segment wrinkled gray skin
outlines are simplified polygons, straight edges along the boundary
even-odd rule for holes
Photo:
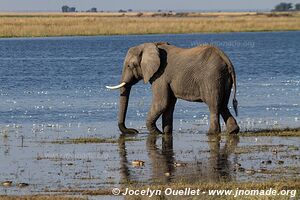
[[[220,122],[220,114],[225,121],[228,133],[239,133],[239,128],[236,121],[227,107],[231,91],[232,85],[234,85],[234,95],[233,104],[237,115],[237,102],[235,98],[236,92],[235,74],[233,66],[227,56],[219,49],[210,45],[196,47],[188,49],[181,48],[165,43],[159,43],[147,43],[136,46],[129,49],[124,62],[121,82],[126,82],[126,85],[120,89],[120,98],[119,119],[118,123],[120,131],[125,134],[138,133],[136,129],[128,129],[125,125],[125,121],[131,86],[143,79],[144,83],[150,82],[152,85],[152,91],[153,95],[151,108],[148,114],[146,125],[150,133],[162,133],[156,126],[157,119],[162,115],[162,131],[165,133],[172,133],[173,121],[173,113],[177,98],[195,102],[204,102],[208,105],[210,113],[210,126],[208,134],[221,133]]]

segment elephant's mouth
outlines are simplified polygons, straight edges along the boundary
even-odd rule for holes
[[[106,86],[107,89],[109,89],[113,90],[118,89],[125,86],[126,84],[126,82],[122,82],[121,84],[114,86]]]

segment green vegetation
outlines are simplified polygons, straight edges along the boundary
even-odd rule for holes
[[[57,144],[63,144],[68,143],[66,144],[72,143],[76,144],[93,143],[119,143],[121,140],[126,142],[135,141],[140,141],[141,139],[130,137],[126,137],[118,139],[116,138],[108,138],[90,137],[80,137],[78,138],[72,138],[63,140],[59,140],[53,141],[50,143]]]
[[[76,12],[76,8],[74,7],[70,7],[66,5],[62,6],[62,12]]]
[[[292,3],[288,3],[282,2],[277,5],[275,7],[273,11],[280,12],[296,11],[300,11],[300,3],[298,3],[293,6],[293,4]]]
[[[287,128],[283,129],[266,129],[254,131],[246,131],[238,134],[241,136],[250,136],[248,137],[255,136],[279,136],[283,137],[288,136],[300,136],[300,128]]]
[[[274,12],[275,11],[291,11],[293,7],[292,3],[285,3],[283,2],[279,4],[275,6]]]

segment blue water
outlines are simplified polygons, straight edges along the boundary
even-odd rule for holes
[[[205,43],[217,45],[227,53],[233,62],[237,74],[239,110],[238,122],[243,130],[247,129],[299,127],[300,113],[300,56],[300,32],[273,32],[267,33],[186,34],[181,35],[114,36],[94,37],[32,38],[0,39],[0,182],[7,180],[13,181],[12,187],[0,187],[0,194],[26,194],[45,193],[52,189],[107,189],[118,187],[127,179],[134,182],[149,183],[157,181],[177,182],[182,180],[195,181],[218,181],[222,174],[227,180],[240,181],[264,181],[298,176],[299,161],[299,138],[261,137],[242,137],[229,140],[224,137],[219,141],[204,134],[208,127],[209,112],[206,104],[178,101],[174,116],[174,145],[166,145],[162,148],[162,138],[158,137],[155,143],[147,142],[152,135],[140,134],[136,136],[137,141],[128,141],[125,145],[102,143],[91,144],[51,143],[55,141],[63,141],[68,138],[93,137],[118,138],[119,134],[117,123],[119,92],[106,90],[104,86],[119,83],[123,60],[129,47],[145,42],[166,41],[181,47],[191,47]],[[151,90],[149,84],[138,83],[132,90],[128,112],[127,125],[146,133],[145,120],[151,101]],[[233,171],[237,162],[245,168],[258,170],[263,167],[272,172],[251,174]],[[133,167],[131,162],[136,159],[145,160],[145,166],[140,168]],[[188,166],[174,168],[173,162],[186,162]],[[16,185],[21,182],[29,183],[30,187],[20,188]],[[261,162],[272,159],[272,165],[265,166]],[[284,161],[284,165],[276,165],[279,159]],[[285,173],[273,173],[274,169]],[[164,175],[169,171],[170,177]],[[218,169],[223,166],[224,171]]]
[[[73,123],[92,124],[107,124],[117,132],[116,126],[118,107],[118,91],[108,91],[104,86],[119,83],[123,60],[129,47],[137,45],[144,42],[165,41],[181,47],[191,47],[205,43],[210,43],[218,46],[228,54],[232,61],[236,70],[238,87],[239,115],[237,119],[242,129],[281,127],[294,127],[299,126],[300,114],[300,55],[300,31],[292,32],[236,33],[212,34],[149,35],[139,36],[60,37],[50,38],[34,38],[0,39],[0,125],[19,124],[50,124],[54,123],[63,124]],[[183,125],[196,124],[200,129],[207,130],[209,112],[205,104],[193,103],[180,100],[177,104],[174,118],[178,122],[175,128],[179,129]],[[143,126],[151,101],[151,92],[150,85],[139,83],[133,89],[130,102],[127,120],[128,124],[135,126]]]

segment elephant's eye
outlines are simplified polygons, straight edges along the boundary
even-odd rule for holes
[[[127,66],[131,69],[132,69],[136,67],[136,64],[135,63],[131,63]]]

